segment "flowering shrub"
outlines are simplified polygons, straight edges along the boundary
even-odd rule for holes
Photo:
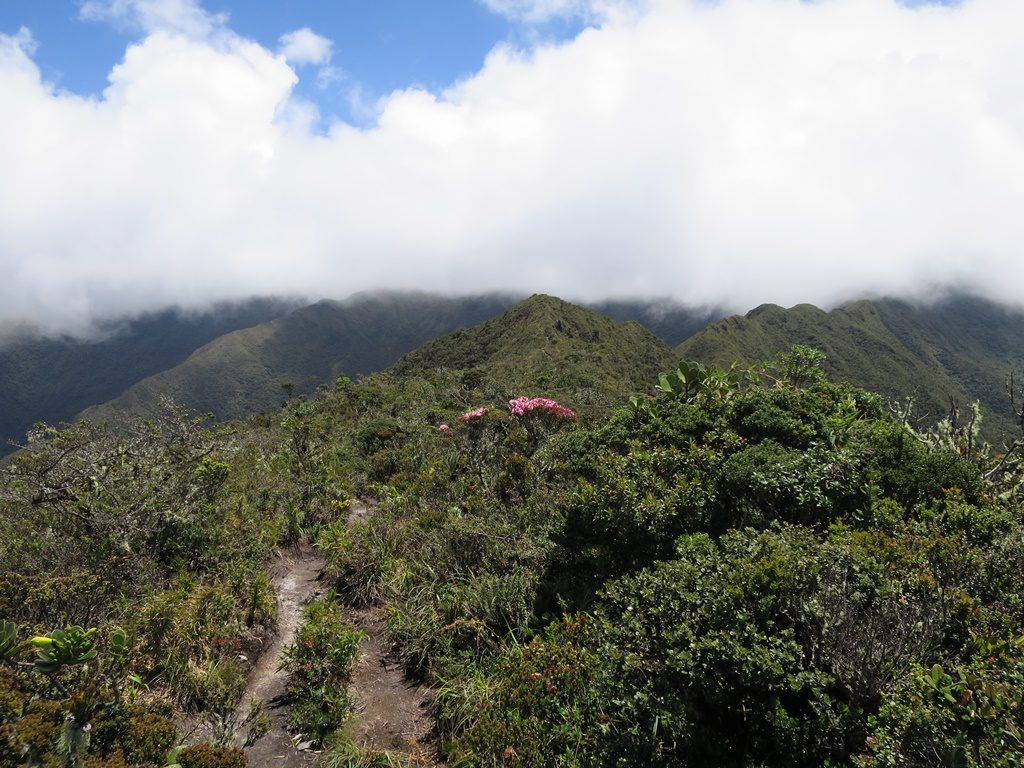
[[[486,407],[481,407],[470,411],[458,417],[459,422],[467,422],[483,417],[490,409]]]
[[[559,419],[576,419],[576,413],[568,407],[563,406],[554,400],[545,398],[531,398],[522,396],[509,401],[509,409],[512,415],[520,417],[535,411],[549,414]],[[458,421],[462,423],[472,422],[481,418],[490,412],[490,408],[483,406],[464,413],[458,417]],[[452,428],[446,423],[441,423],[438,428],[440,432],[449,432]]]
[[[576,417],[575,412],[551,399],[543,398],[530,398],[522,396],[509,401],[509,408],[511,413],[516,416],[522,416],[534,411],[540,411],[548,413],[558,418],[571,419]]]

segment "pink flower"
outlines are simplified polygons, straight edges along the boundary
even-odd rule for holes
[[[551,399],[543,398],[530,398],[522,396],[509,401],[509,408],[512,415],[523,416],[533,411],[541,411],[546,412],[558,418],[571,419],[576,417],[575,412]]]
[[[439,431],[444,432],[448,432],[450,431],[450,427],[447,423],[443,423],[438,426]]]
[[[529,398],[522,396],[509,401],[509,407],[510,411],[513,415],[520,416],[524,415],[527,411],[528,404],[531,402]]]
[[[486,414],[490,409],[486,407],[481,407],[470,411],[458,417],[458,421],[465,422],[480,418]]]

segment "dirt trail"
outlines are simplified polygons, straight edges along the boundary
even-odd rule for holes
[[[406,679],[400,662],[392,653],[384,633],[385,615],[380,607],[372,606],[364,608],[348,608],[348,619],[367,635],[360,646],[360,658],[353,671],[351,686],[355,712],[352,719],[351,734],[356,744],[367,749],[397,751],[409,755],[413,765],[436,766],[436,753],[431,738],[432,720],[429,714],[430,697],[428,689],[409,683]],[[355,501],[350,508],[349,523],[355,524],[373,515],[375,504]]]
[[[274,587],[277,598],[278,618],[278,631],[270,644],[261,655],[251,675],[235,716],[240,723],[249,711],[251,700],[262,702],[272,721],[271,729],[246,751],[250,768],[302,768],[315,764],[316,753],[299,749],[287,728],[286,710],[282,702],[287,683],[287,672],[278,669],[284,648],[293,642],[302,617],[303,605],[324,592],[317,580],[326,563],[319,554],[308,550],[303,550],[283,557],[275,567]]]
[[[400,752],[409,756],[411,766],[437,766],[436,753],[430,736],[433,724],[429,712],[430,697],[428,689],[411,684],[406,680],[400,663],[393,655],[384,633],[385,617],[381,608],[373,606],[364,608],[346,608],[349,621],[365,633],[351,681],[354,709],[350,730],[354,744],[370,750]],[[325,591],[317,581],[325,565],[324,559],[314,551],[303,550],[284,557],[275,567],[274,584],[278,610],[278,632],[253,669],[236,714],[236,721],[241,722],[248,713],[252,701],[261,701],[272,720],[271,730],[246,750],[249,768],[311,768],[316,763],[317,753],[301,747],[309,743],[295,740],[287,729],[286,707],[283,701],[287,683],[287,673],[279,668],[284,648],[293,642],[301,620],[303,606]],[[356,500],[350,507],[348,522],[353,526],[371,517],[376,504]]]

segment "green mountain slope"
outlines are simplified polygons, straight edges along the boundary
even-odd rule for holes
[[[226,333],[268,321],[294,308],[294,303],[273,299],[253,299],[244,302],[216,307],[208,312],[191,314],[172,309],[131,320],[97,340],[85,341],[68,337],[58,338],[23,337],[8,340],[0,345],[0,456],[12,449],[8,441],[22,439],[26,430],[37,421],[58,422],[70,419],[86,407],[109,400],[143,379],[180,363],[199,347]]]
[[[955,297],[936,305],[918,306],[895,300],[879,301],[876,306],[883,320],[904,345],[933,369],[941,370],[964,387],[971,397],[980,401],[992,423],[1011,433],[1019,433],[1019,429],[1010,418],[1005,386],[1008,373],[1015,372],[1019,381],[1024,365],[1024,312],[981,300],[967,297]]]
[[[470,372],[470,384],[488,377],[504,393],[527,385],[538,392],[570,394],[576,403],[607,404],[629,392],[647,387],[659,371],[673,367],[676,357],[661,340],[688,339],[677,347],[678,356],[726,365],[734,361],[748,364],[777,354],[800,342],[824,350],[828,373],[897,400],[912,394],[916,400],[914,416],[920,425],[930,425],[949,412],[950,398],[963,407],[979,399],[985,411],[984,437],[997,444],[1016,429],[1004,399],[1005,374],[1024,365],[1024,314],[976,298],[956,297],[928,306],[894,300],[858,301],[827,312],[806,304],[787,309],[770,305],[708,324],[720,310],[686,308],[660,302],[606,302],[586,308],[545,296],[535,296],[498,318],[515,300],[504,295],[450,299],[420,294],[382,294],[355,296],[344,302],[325,301],[214,339],[182,362],[134,384],[111,401],[84,411],[87,417],[105,419],[124,413],[150,413],[163,395],[223,419],[244,417],[281,404],[283,384],[291,383],[296,394],[309,392],[343,374],[353,376],[381,371],[406,354],[394,368],[396,375],[440,367]],[[70,414],[56,407],[68,384],[62,371],[53,377],[58,386],[46,402],[50,409],[35,417],[58,420]],[[171,332],[156,333],[148,346],[140,329],[133,344],[151,355],[170,342]],[[123,364],[110,355],[96,362],[93,369],[114,380]],[[84,385],[72,404],[88,405],[100,399]],[[635,322],[617,324],[609,316]],[[7,391],[25,391],[18,384]]]
[[[107,403],[85,410],[82,416],[91,420],[108,420],[124,413],[146,414],[154,410],[163,396],[202,412],[210,412],[220,419],[239,418],[279,406],[284,396],[282,385],[293,384],[295,394],[307,393],[343,374],[352,377],[382,370],[410,350],[431,339],[463,326],[476,324],[505,310],[514,299],[497,295],[452,299],[426,294],[379,294],[359,295],[343,302],[322,301],[263,324],[227,334],[202,347],[179,365],[145,379]]]
[[[1005,376],[1024,362],[1024,314],[976,298],[959,296],[930,305],[919,305],[897,300],[859,301],[826,312],[808,304],[785,309],[771,304],[762,306],[744,315],[717,321],[676,348],[683,358],[724,365],[736,361],[746,365],[775,355],[800,342],[820,349],[828,356],[825,365],[828,375],[877,392],[893,400],[915,397],[914,418],[924,425],[932,424],[949,412],[951,399],[963,407],[979,399],[984,411],[983,434],[998,445],[1003,438],[1016,433],[1004,392]]]
[[[576,404],[602,404],[616,402],[629,393],[649,388],[659,372],[675,366],[676,355],[667,344],[636,322],[618,323],[600,313],[545,295],[536,295],[517,305],[502,315],[475,328],[465,329],[435,340],[404,356],[391,370],[395,376],[404,376],[428,369],[445,368],[475,372],[480,378],[487,376],[506,393],[532,387],[530,394],[570,394]]]

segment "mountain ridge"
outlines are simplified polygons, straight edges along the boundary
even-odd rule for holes
[[[736,315],[716,321],[675,348],[685,358],[718,365],[749,364],[776,355],[798,343],[818,348],[826,354],[825,369],[829,375],[879,393],[893,401],[914,397],[914,420],[921,426],[930,426],[948,414],[954,402],[964,415],[976,399],[983,407],[983,435],[997,446],[1020,433],[1010,414],[1003,385],[1007,374],[1024,364],[1024,350],[1012,342],[1024,332],[1024,313],[973,296],[953,296],[931,304],[916,304],[900,299],[862,299],[826,311],[805,303],[786,309],[774,304],[764,304],[743,315]]]
[[[83,409],[78,418],[97,420],[117,419],[120,413],[151,413],[157,409],[162,396],[168,396],[196,410],[213,413],[217,419],[239,418],[279,406],[284,396],[282,385],[291,384],[295,394],[307,394],[341,375],[356,376],[376,373],[400,362],[401,357],[446,334],[492,320],[521,300],[504,294],[451,298],[425,293],[401,292],[377,292],[354,295],[343,301],[324,300],[294,310],[286,316],[212,340],[174,368],[156,373],[106,401]],[[671,305],[657,301],[657,315],[665,328],[677,321],[684,330],[703,326],[714,312]],[[652,317],[654,304],[635,301],[615,301],[614,311],[623,322]],[[546,296],[551,306],[601,312],[564,301]],[[449,367],[472,367],[472,362],[447,360]],[[370,316],[358,319],[353,313]],[[653,343],[650,337],[641,346]],[[673,362],[661,357],[670,367]]]
[[[295,301],[270,297],[217,305],[204,312],[192,312],[171,308],[108,324],[100,338],[86,339],[24,335],[5,339],[0,346],[0,456],[10,451],[9,441],[20,440],[28,428],[38,421],[53,423],[69,420],[89,405],[116,397],[132,385],[151,375],[181,363],[197,348],[231,331],[261,324],[294,308]]]
[[[487,366],[488,344],[498,343],[486,326],[503,312],[514,311],[507,323],[523,322],[526,313],[537,323],[535,343],[565,343],[576,333],[611,333],[615,320],[639,323],[647,329],[618,330],[620,347],[646,351],[640,364],[624,355],[605,360],[584,350],[588,339],[578,337],[574,351],[542,352],[519,339],[514,354],[504,352],[499,374],[513,379],[530,369],[538,385],[554,392],[582,388],[601,401],[622,394],[621,382],[628,380],[637,391],[644,389],[656,364],[668,370],[679,357],[722,365],[760,361],[800,343],[822,349],[828,374],[878,392],[894,401],[915,396],[914,421],[928,427],[949,413],[951,401],[964,410],[977,399],[984,406],[984,436],[996,445],[1019,432],[1005,402],[1004,377],[1024,364],[1024,352],[1017,340],[1024,331],[1024,313],[971,296],[952,296],[928,305],[892,298],[855,300],[828,311],[806,303],[787,308],[763,303],[744,314],[715,319],[720,309],[683,307],[664,301],[606,301],[585,307],[540,293],[520,303],[517,297],[500,294],[455,298],[422,293],[383,292],[355,295],[343,301],[323,300],[210,339],[174,366],[153,372],[100,403],[85,403],[79,415],[87,419],[113,420],[123,413],[152,413],[165,395],[221,419],[243,418],[262,411],[276,409],[289,393],[306,394],[342,375],[356,376],[379,372],[393,365],[397,375],[412,369],[440,366],[468,370]],[[669,357],[661,342],[686,336]],[[583,326],[573,320],[583,312],[596,312],[608,322],[589,316]],[[55,422],[74,415],[56,409],[44,418]],[[606,365],[617,372],[602,385]],[[434,343],[452,331],[457,335],[441,343]],[[644,370],[630,379],[630,367]],[[469,334],[478,323],[486,327]]]
[[[154,410],[166,395],[197,411],[210,413],[220,420],[247,417],[259,411],[278,407],[285,396],[283,385],[296,394],[306,394],[342,375],[356,376],[382,370],[407,351],[435,337],[463,325],[477,323],[513,302],[501,293],[453,300],[427,293],[358,294],[344,301],[322,300],[264,324],[233,332],[210,342],[174,368],[153,375],[105,403],[86,408],[79,417],[94,420],[116,419],[119,413],[143,413]]]

